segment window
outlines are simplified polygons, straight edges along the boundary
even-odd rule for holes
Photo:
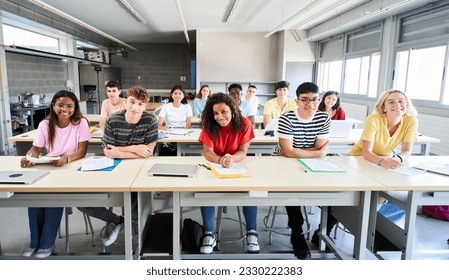
[[[328,90],[340,91],[341,86],[342,68],[342,60],[335,60],[337,61],[320,62],[318,68],[318,77],[317,82],[319,86],[321,91],[330,91]]]
[[[376,53],[372,55],[348,59],[345,62],[345,78],[343,90],[344,94],[355,94],[362,95],[375,98],[377,94],[377,84],[379,73],[379,69],[380,53]]]
[[[59,53],[59,43],[58,39],[36,33],[15,27],[3,24],[3,28],[4,44],[18,46],[48,52]]]
[[[437,46],[428,48],[414,49],[412,48],[408,50],[398,52],[397,55],[396,69],[395,88],[405,91],[412,99],[417,99],[433,101],[440,101],[442,82],[444,71],[444,67],[447,50],[447,46]]]

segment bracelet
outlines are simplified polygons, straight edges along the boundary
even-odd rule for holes
[[[66,156],[66,164],[70,163],[71,161],[70,157],[68,156]]]
[[[217,162],[219,165],[220,163],[220,159],[224,156],[220,156]]]
[[[380,166],[382,165],[380,164],[383,160],[384,162],[384,158],[382,158],[378,161],[377,165]]]

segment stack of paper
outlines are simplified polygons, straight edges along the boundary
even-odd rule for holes
[[[233,163],[230,168],[225,168],[220,165],[220,164],[208,162],[208,164],[215,176],[219,177],[220,178],[232,178],[247,177],[251,176],[249,172],[243,167],[241,166],[237,163]]]
[[[113,166],[114,166],[114,159],[113,159],[106,157],[94,157],[84,160],[84,161],[81,167],[81,171],[88,171],[99,170]]]
[[[298,161],[304,165],[307,169],[308,170],[312,172],[345,172],[344,170],[340,168],[335,164],[327,160],[323,159],[311,158],[307,158],[309,159],[298,159]]]

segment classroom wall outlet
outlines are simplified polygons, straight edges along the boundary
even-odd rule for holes
[[[186,76],[180,76],[180,81],[186,81]]]

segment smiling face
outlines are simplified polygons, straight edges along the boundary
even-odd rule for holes
[[[68,120],[70,120],[70,117],[74,114],[75,110],[75,103],[71,98],[67,97],[61,97],[55,100],[57,101],[53,104],[53,109],[58,118],[59,121]]]
[[[285,98],[287,97],[289,92],[289,88],[285,87],[281,88],[279,88],[276,90],[276,94],[278,98]]]
[[[209,97],[210,93],[210,88],[208,87],[204,87],[201,91],[201,95],[202,99],[207,99]]]
[[[137,123],[140,119],[143,113],[146,109],[146,102],[133,96],[129,96],[126,98],[125,107],[126,111],[125,116],[127,122],[130,123]]]
[[[394,92],[390,94],[389,94],[384,103],[384,112],[387,116],[388,117],[399,117],[405,114],[405,113],[407,109],[407,104],[405,96],[402,93],[398,92]]]
[[[174,90],[171,94],[172,99],[173,97],[173,103],[178,103],[179,105],[184,98],[184,93],[179,89]]]
[[[336,103],[338,99],[337,95],[335,94],[331,94],[327,96],[326,97],[324,101],[325,105],[327,110],[331,110],[332,108]]]
[[[239,88],[235,87],[231,89],[230,88],[229,95],[233,100],[234,102],[238,107],[240,105],[241,91]]]
[[[300,96],[296,99],[296,103],[298,107],[298,113],[301,118],[305,119],[309,119],[313,117],[318,109],[318,108],[320,101],[318,93],[308,92],[310,93],[305,93],[298,95]]]
[[[215,120],[220,126],[224,127],[228,126],[231,122],[232,118],[232,113],[230,107],[224,103],[218,103],[214,105],[213,104],[212,110],[213,108],[213,115]]]

